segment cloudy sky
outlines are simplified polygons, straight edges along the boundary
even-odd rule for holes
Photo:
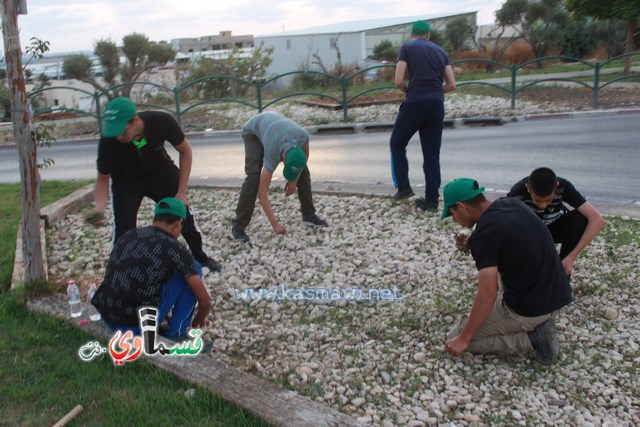
[[[473,11],[478,10],[478,25],[494,22],[494,13],[505,0],[458,0],[449,2],[430,0],[181,0],[27,0],[28,15],[21,15],[18,19],[23,49],[31,37],[50,41],[51,52],[64,52],[84,50],[92,50],[95,42],[104,38],[110,39],[120,44],[122,36],[134,32],[141,32],[154,41],[168,40],[175,38],[214,35],[224,30],[231,30],[234,35],[260,35],[300,29],[334,23],[379,18],[415,16],[423,13],[427,16]]]

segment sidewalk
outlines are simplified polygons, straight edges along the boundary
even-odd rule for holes
[[[538,74],[529,74],[516,76],[516,84],[520,84],[549,79],[553,79],[556,81],[541,82],[542,85],[556,85],[568,87],[583,87],[583,85],[569,81],[561,81],[564,79],[578,79],[581,77],[594,77],[594,69],[581,71]],[[473,82],[499,84],[511,84],[511,77],[502,77],[487,79],[475,80]],[[621,81],[610,84],[609,87],[618,87],[630,89],[640,89],[640,83],[634,82]],[[618,68],[606,68],[600,70],[600,75],[615,74],[624,70],[620,67]],[[640,66],[631,66],[631,72],[640,72]],[[593,80],[584,82],[593,86]],[[605,83],[601,82],[600,87]]]

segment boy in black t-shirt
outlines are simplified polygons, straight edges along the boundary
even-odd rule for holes
[[[189,143],[177,122],[170,114],[159,111],[146,111],[138,113],[135,105],[130,99],[122,97],[111,100],[105,109],[104,130],[98,146],[97,168],[98,172],[95,187],[95,205],[94,212],[88,219],[101,223],[109,191],[109,181],[111,181],[111,193],[115,226],[114,241],[116,241],[128,230],[136,227],[138,210],[144,197],[148,197],[157,202],[166,197],[175,197],[187,205],[186,226],[182,233],[196,260],[211,271],[221,271],[222,265],[208,256],[202,248],[202,235],[191,210],[187,204],[186,192],[192,164],[192,151]],[[174,163],[164,146],[166,140],[179,152],[179,169]]]
[[[469,316],[460,320],[449,332],[445,350],[455,357],[465,352],[512,354],[536,350],[539,363],[550,364],[557,362],[559,350],[554,321],[559,309],[572,302],[571,289],[551,237],[537,217],[519,199],[505,198],[490,202],[484,197],[483,190],[474,179],[460,178],[449,183],[444,189],[444,208],[441,219],[452,216],[454,221],[462,226],[475,229],[469,239],[469,246],[478,270],[478,290]]]
[[[595,208],[576,190],[572,183],[562,177],[557,177],[553,170],[545,167],[541,167],[533,171],[529,176],[522,179],[513,186],[507,196],[518,198],[534,211],[547,227],[551,233],[555,243],[561,243],[560,256],[566,274],[570,276],[577,257],[594,238],[605,225],[605,221]],[[574,210],[569,210],[564,204],[571,206]]]

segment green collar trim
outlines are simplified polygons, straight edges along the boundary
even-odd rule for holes
[[[139,150],[146,145],[147,145],[147,141],[144,137],[140,140],[136,141],[137,140],[132,140],[133,145]]]

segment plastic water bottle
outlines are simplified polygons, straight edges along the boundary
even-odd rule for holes
[[[67,298],[69,303],[70,309],[71,317],[76,318],[82,316],[82,307],[79,289],[73,280],[69,280],[67,290]]]
[[[87,306],[88,304],[87,310],[89,317],[90,321],[97,321],[101,319],[101,315],[95,306],[91,304],[91,302],[96,291],[96,284],[92,283],[88,291],[87,296]]]

